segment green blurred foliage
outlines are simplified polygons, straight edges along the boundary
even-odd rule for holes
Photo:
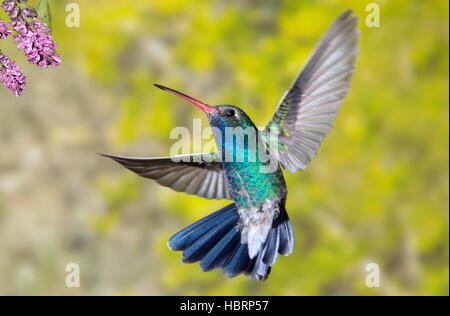
[[[280,98],[298,72],[322,34],[335,17],[347,8],[352,8],[360,18],[359,27],[361,31],[360,52],[350,92],[345,100],[333,129],[324,142],[317,156],[306,171],[293,174],[285,173],[289,192],[287,206],[295,231],[296,247],[292,256],[279,258],[268,280],[263,283],[251,282],[243,276],[228,280],[219,270],[204,274],[197,264],[187,265],[180,262],[181,254],[167,250],[166,241],[175,231],[225,205],[227,201],[210,201],[177,193],[135,176],[108,161],[100,161],[103,167],[90,175],[91,188],[101,199],[106,211],[84,214],[83,226],[92,242],[90,249],[71,252],[71,259],[87,265],[112,264],[107,257],[123,256],[141,274],[133,275],[126,264],[112,269],[119,286],[96,268],[89,269],[79,293],[100,294],[100,290],[113,294],[248,295],[449,295],[449,101],[448,97],[449,51],[449,1],[373,1],[380,5],[380,28],[368,28],[364,22],[366,1],[334,1],[174,0],[154,1],[136,0],[94,1],[80,0],[81,28],[66,28],[65,0],[52,3],[54,34],[66,68],[74,69],[107,100],[109,115],[101,121],[106,124],[103,145],[99,148],[81,148],[92,156],[97,151],[134,155],[167,155],[174,140],[169,139],[171,129],[177,126],[192,128],[192,119],[201,117],[206,127],[206,120],[198,110],[153,87],[152,83],[160,83],[180,90],[211,104],[234,104],[243,108],[259,126],[264,126],[270,119]],[[143,242],[143,251],[125,254],[102,251],[101,247],[117,239],[116,231],[131,214],[126,209],[143,204],[139,212],[149,212],[142,225],[131,219],[131,229],[151,238]],[[381,288],[373,289],[365,287],[365,264],[375,262],[381,266]],[[0,215],[8,210],[0,192]],[[32,293],[45,293],[44,287]],[[94,135],[97,129],[91,128],[89,134]],[[130,262],[140,262],[138,268]],[[139,280],[149,282],[144,287]],[[59,82],[51,82],[55,89]]]

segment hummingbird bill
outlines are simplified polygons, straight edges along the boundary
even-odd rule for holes
[[[271,120],[263,130],[259,130],[245,112],[236,106],[226,104],[211,106],[185,94],[160,85],[154,85],[195,105],[205,113],[212,128],[218,151],[211,153],[201,153],[169,157],[140,158],[108,155],[104,154],[140,176],[155,180],[161,185],[177,191],[209,199],[227,199],[233,203],[195,222],[172,236],[168,242],[168,247],[175,251],[182,251],[182,260],[185,264],[200,261],[200,268],[205,272],[220,268],[229,278],[243,274],[254,280],[266,280],[279,255],[288,256],[294,251],[294,232],[286,209],[287,189],[282,168],[294,173],[299,170],[304,170],[315,156],[323,140],[332,127],[343,99],[348,93],[358,51],[357,47],[359,35],[356,16],[349,10],[339,16],[332,24],[316,46],[302,70],[282,98]],[[259,146],[250,148],[248,140],[240,143],[234,138],[225,137],[225,129],[238,127],[256,132]],[[260,158],[262,150],[277,164],[270,173],[261,171],[269,163]],[[236,159],[238,148],[244,151],[247,158],[251,155],[257,157],[253,161]],[[224,156],[227,151],[232,153],[232,159]]]

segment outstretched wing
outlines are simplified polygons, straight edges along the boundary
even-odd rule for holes
[[[297,170],[304,170],[316,154],[325,136],[330,130],[335,120],[343,99],[349,91],[349,83],[354,71],[354,66],[357,54],[357,45],[359,33],[357,29],[357,19],[349,9],[337,18],[318,44],[306,65],[300,73],[291,87],[284,95],[272,119],[262,133],[264,142],[270,147],[277,143],[276,156],[283,166],[293,173]]]
[[[209,154],[201,154],[183,155],[171,157],[147,158],[140,158],[116,156],[103,154],[101,155],[112,159],[119,163],[125,167],[143,177],[156,180],[160,184],[164,186],[169,187],[176,191],[207,198],[208,199],[232,199],[222,167],[222,163],[217,159],[218,153],[211,153]]]

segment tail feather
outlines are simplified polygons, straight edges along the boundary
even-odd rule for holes
[[[289,241],[287,229],[285,224],[279,226],[280,234],[279,246],[279,250],[280,254],[285,255],[288,253],[289,249]]]
[[[278,257],[279,244],[280,240],[279,235],[279,226],[275,226],[277,227],[272,228],[269,234],[266,247],[265,248],[265,254],[263,258],[262,256],[262,260],[266,265],[270,266],[274,265]]]
[[[248,248],[247,244],[242,244],[240,243],[237,247],[229,261],[225,265],[223,268],[223,272],[229,277],[231,278],[245,272],[248,268],[252,261],[249,256],[248,252]]]
[[[222,216],[228,213],[235,211],[234,204],[228,206],[209,215],[190,225],[177,233],[171,237],[168,243],[168,246],[170,249],[175,251],[184,250],[196,241],[203,235],[223,220]]]
[[[262,259],[265,255],[266,253],[267,247],[264,247],[259,253],[257,257],[253,259],[253,261],[246,273],[250,279],[255,280],[262,281],[266,280],[271,271],[271,267],[264,263]]]
[[[210,271],[220,267],[227,276],[231,278],[243,273],[253,280],[266,280],[279,254],[288,255],[293,252],[294,238],[292,228],[286,211],[282,204],[278,214],[274,218],[267,238],[257,256],[250,258],[248,244],[241,242],[241,232],[239,228],[239,213],[235,204],[232,204],[194,223],[172,236],[168,243],[169,248],[173,250],[182,250],[183,262],[188,263],[199,261],[203,271]]]
[[[282,216],[285,216],[286,220],[279,226],[280,230],[280,240],[279,253],[285,256],[286,256],[290,255],[293,251],[294,245],[294,236],[292,226],[290,222],[287,214],[285,210],[284,213],[286,213]]]
[[[214,246],[200,262],[200,266],[204,272],[210,271],[215,269],[223,265],[227,261],[238,244],[240,244],[240,233],[236,226],[234,227]]]
[[[185,263],[192,263],[200,260],[204,258],[207,253],[213,248],[220,239],[224,235],[235,227],[238,220],[238,216],[230,212],[220,216],[223,217],[222,222],[219,223],[214,227],[201,236],[200,238],[182,252],[183,257],[182,261]]]

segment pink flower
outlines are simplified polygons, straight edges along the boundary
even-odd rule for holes
[[[3,83],[7,89],[11,90],[15,95],[17,97],[21,95],[25,87],[25,82],[26,78],[21,71],[19,66],[17,66],[15,62],[11,61],[8,56],[4,55],[0,49],[0,83]]]
[[[8,28],[7,24],[0,20],[0,39],[4,39],[12,34],[12,31]]]
[[[15,0],[4,0],[2,6],[12,21],[9,25],[13,27],[15,34],[13,37],[17,43],[17,48],[25,52],[29,62],[37,65],[45,69],[48,65],[57,66],[62,62],[55,50],[57,46],[50,34],[50,30],[46,26],[46,24],[40,21],[34,8],[29,6],[25,7],[21,6]],[[25,0],[20,0],[20,2],[24,3],[28,2]]]
[[[7,12],[11,12],[14,8],[16,4],[14,0],[6,0],[4,1],[3,1],[2,5],[3,9]]]

